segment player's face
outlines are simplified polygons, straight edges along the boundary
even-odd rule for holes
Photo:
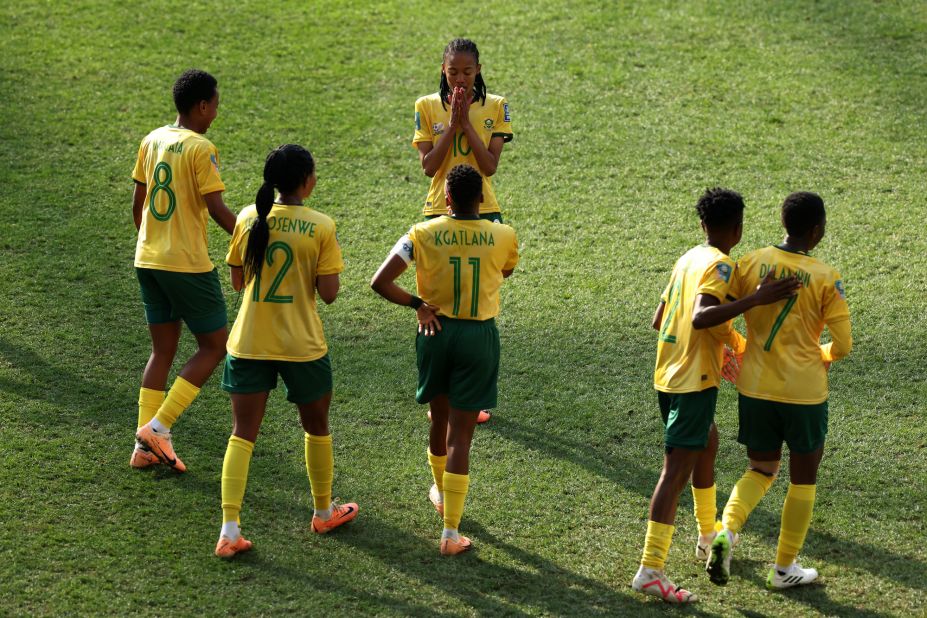
[[[216,118],[219,104],[219,91],[217,89],[212,99],[208,101],[201,102],[200,106],[200,110],[203,116],[204,124],[205,124],[204,133],[215,119]]]
[[[477,63],[473,54],[464,52],[451,53],[445,57],[444,65],[442,63],[442,70],[451,89],[459,87],[463,88],[469,96],[472,96],[472,89],[477,75],[480,73],[481,65]]]

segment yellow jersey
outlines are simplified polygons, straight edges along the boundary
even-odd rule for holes
[[[486,147],[493,137],[501,137],[507,142],[513,139],[510,110],[507,101],[501,96],[487,94],[485,103],[478,99],[471,103],[469,110],[469,119]],[[423,212],[425,216],[447,214],[445,187],[447,173],[456,165],[466,163],[479,171],[479,166],[466,137],[462,131],[458,131],[442,164],[432,179]],[[414,148],[418,142],[436,143],[448,125],[450,113],[450,103],[442,105],[439,92],[419,98],[415,104],[415,131],[412,143]],[[483,189],[483,200],[480,206],[480,213],[501,212],[489,177],[484,176]]]
[[[344,267],[334,221],[329,217],[306,206],[274,204],[266,220],[271,231],[260,278],[254,276],[242,291],[242,304],[228,339],[227,350],[233,356],[240,358],[302,362],[317,360],[328,352],[321,321],[316,309],[316,276],[341,273]],[[256,206],[250,205],[238,215],[226,260],[230,266],[242,267],[251,226],[257,217]]]
[[[696,392],[719,386],[724,343],[738,338],[729,321],[709,329],[696,329],[691,325],[696,297],[700,294],[708,294],[725,303],[735,266],[734,261],[720,250],[705,243],[691,249],[676,262],[668,284],[661,297],[664,307],[658,338],[654,384],[657,390],[669,393]]]
[[[210,272],[215,268],[208,255],[207,234],[208,211],[203,195],[226,189],[219,174],[219,158],[217,149],[205,136],[188,129],[169,125],[153,130],[141,143],[132,176],[134,180],[145,184],[147,189],[145,205],[138,235],[135,258],[135,267],[190,273]]]
[[[827,373],[823,360],[820,339],[825,324],[833,324],[850,318],[844,285],[839,272],[808,254],[772,246],[760,249],[747,254],[739,260],[730,293],[733,298],[741,298],[751,293],[771,271],[777,279],[795,275],[802,285],[796,296],[768,305],[753,308],[744,313],[747,329],[747,346],[737,384],[739,392],[749,397],[795,404],[816,404],[826,401],[829,395]]]
[[[514,269],[519,258],[516,234],[511,226],[482,219],[457,219],[445,215],[412,226],[408,234],[399,241],[393,251],[408,263],[414,259],[416,263],[417,295],[428,303],[439,308],[438,314],[451,318],[483,321],[495,317],[499,312],[499,289],[504,278],[502,272]]]

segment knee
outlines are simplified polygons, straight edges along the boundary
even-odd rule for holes
[[[770,477],[774,478],[778,475],[780,467],[780,461],[758,461],[750,459],[750,469]]]

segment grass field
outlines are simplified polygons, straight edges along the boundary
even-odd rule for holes
[[[927,89],[927,5],[916,2],[592,2],[378,3],[146,2],[131,5],[83,0],[61,3],[28,0],[0,6],[0,435],[0,614],[193,615],[349,612],[362,614],[525,615],[925,615],[927,611],[927,438],[923,300],[927,279],[924,183],[927,155],[923,94]],[[218,76],[222,107],[208,135],[221,150],[227,202],[236,212],[253,200],[266,153],[281,142],[302,142],[316,155],[319,182],[310,204],[336,219],[347,265],[338,302],[321,310],[334,363],[335,495],[360,502],[360,518],[335,534],[319,537],[309,533],[310,501],[296,413],[276,392],[256,448],[241,520],[257,550],[226,564],[211,555],[221,521],[218,480],[231,420],[228,400],[214,377],[175,428],[175,445],[190,469],[186,475],[129,470],[139,380],[149,345],[132,264],[131,171],[139,141],[149,130],[174,120],[169,87],[191,65]],[[855,352],[831,370],[830,432],[803,563],[821,571],[821,584],[773,595],[762,584],[774,555],[786,473],[750,519],[727,588],[714,588],[692,556],[695,528],[688,491],[681,502],[668,572],[703,598],[693,609],[675,610],[630,591],[662,458],[661,429],[651,382],[656,338],[648,322],[675,258],[701,240],[693,205],[703,187],[721,184],[742,191],[748,205],[744,239],[734,255],[781,239],[777,208],[788,191],[819,191],[828,204],[828,235],[815,253],[844,273],[853,314]],[[503,291],[503,361],[498,412],[475,436],[471,488],[462,528],[478,549],[453,561],[438,556],[439,521],[429,503],[425,409],[414,404],[413,316],[375,297],[366,283],[392,244],[419,216],[427,185],[411,142],[413,101],[437,89],[441,49],[460,34],[479,42],[488,90],[510,98],[516,137],[506,148],[494,182],[505,216],[519,233],[523,261]],[[719,399],[718,502],[722,504],[746,462],[736,438],[736,393],[727,385]],[[228,237],[210,223],[211,256],[221,265]],[[230,310],[238,301],[221,269]],[[192,338],[185,335],[179,357],[192,353]]]

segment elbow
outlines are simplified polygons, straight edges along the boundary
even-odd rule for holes
[[[326,305],[330,305],[335,302],[337,296],[337,292],[329,294],[321,294],[320,292],[320,297]]]
[[[434,177],[438,169],[432,169],[427,163],[423,162],[422,167],[424,175],[430,178]]]
[[[702,330],[711,326],[711,324],[700,314],[694,314],[692,320],[692,325],[693,329],[698,330]]]
[[[382,282],[376,274],[370,281],[370,286],[373,291],[379,295],[383,296]]]
[[[845,342],[840,342],[839,344],[835,342],[831,349],[831,353],[834,360],[838,360],[848,356],[851,351],[853,346],[852,339],[850,339]]]

